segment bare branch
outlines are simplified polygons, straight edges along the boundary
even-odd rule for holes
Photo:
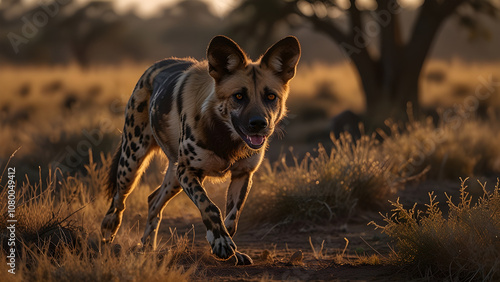
[[[390,0],[379,0],[375,16],[379,18],[377,19],[380,29],[380,57],[379,61],[382,66],[383,75],[381,75],[383,82],[382,95],[390,96],[391,88],[394,82],[397,78],[397,76],[401,67],[401,51],[403,44],[399,14],[394,11],[400,8],[398,3]],[[398,5],[390,8],[389,5]]]
[[[359,9],[356,6],[356,0],[350,0],[350,6],[348,10],[350,16],[351,30],[351,31],[354,37],[355,31],[356,29],[361,31],[362,29],[361,13]]]
[[[439,6],[439,12],[443,19],[446,18],[455,12],[458,7],[466,2],[469,2],[469,0],[443,0]]]
[[[304,15],[301,11],[297,9],[297,14],[306,19],[312,23],[315,29],[330,36],[333,40],[340,44],[343,42],[352,42],[349,36],[340,30],[340,28],[327,18],[322,20],[315,15],[309,16]]]

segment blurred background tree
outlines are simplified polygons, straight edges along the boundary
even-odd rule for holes
[[[285,25],[292,27],[301,26],[304,20],[314,29],[326,35],[338,44],[357,69],[365,96],[367,115],[376,115],[382,113],[401,117],[405,112],[408,101],[412,103],[414,110],[419,108],[419,76],[438,32],[445,20],[454,15],[461,25],[469,30],[471,37],[488,37],[489,33],[482,25],[477,14],[484,14],[496,19],[499,9],[497,0],[437,0],[405,1],[419,6],[408,36],[403,36],[402,18],[402,1],[390,0],[243,0],[230,16],[235,20],[231,30],[235,34],[240,33],[256,42],[267,42],[275,30]]]
[[[498,60],[500,55],[492,46],[499,44],[499,39],[494,37],[489,28],[497,34],[500,26],[496,21],[500,4],[498,0],[276,0],[235,0],[223,9],[215,1],[201,0],[172,1],[162,6],[158,4],[154,14],[139,16],[136,10],[145,5],[138,0],[126,10],[117,9],[117,1],[103,1],[49,0],[40,2],[13,0],[2,0],[0,4],[0,64],[48,65],[76,63],[84,67],[97,64],[121,64],[129,61],[147,64],[168,56],[204,58],[207,41],[216,34],[226,34],[235,39],[253,58],[280,37],[292,33],[299,37],[304,48],[301,65],[318,63],[330,64],[349,60],[358,74],[359,82],[364,100],[364,108],[369,116],[379,116],[385,118],[392,114],[399,118],[404,115],[407,102],[412,102],[415,109],[422,104],[419,83],[419,76],[428,57],[450,60],[454,57],[465,60]],[[468,31],[468,39],[491,38],[494,44],[464,44],[464,31]],[[27,25],[39,24],[43,22],[29,38],[23,35]],[[22,37],[18,46],[13,46],[12,34]],[[46,7],[50,7],[56,12],[47,12]],[[454,22],[444,28],[445,22]],[[318,85],[311,85],[311,89],[316,89]],[[438,48],[433,47],[438,41]]]
[[[132,10],[119,14],[115,6],[117,1],[102,1],[52,0],[28,5],[26,1],[12,0],[0,1],[0,60],[16,64],[66,64],[74,62],[84,67],[94,64],[118,64],[128,60],[138,61],[149,60],[158,60],[166,56],[190,56],[194,54],[204,54],[207,42],[220,30],[220,19],[209,11],[208,4],[202,1],[182,1],[173,5],[159,8],[157,17],[141,18]]]
[[[0,20],[3,29],[2,38],[0,49],[4,54],[11,55],[10,58],[21,63],[35,63],[39,61],[50,61],[54,63],[67,61],[70,57],[83,67],[87,67],[90,63],[89,56],[92,47],[98,44],[102,46],[113,42],[117,43],[123,40],[121,31],[123,30],[123,20],[116,14],[110,1],[94,1],[88,2],[83,5],[74,0],[41,2],[39,5],[26,8],[21,1],[8,0],[3,3],[0,10]],[[22,56],[14,56],[13,52],[18,53],[22,51]],[[17,45],[14,49],[12,45]]]

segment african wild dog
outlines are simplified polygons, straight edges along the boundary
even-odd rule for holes
[[[228,259],[235,254],[238,264],[251,264],[252,260],[248,255],[238,252],[232,238],[236,231],[238,219],[252,183],[252,176],[261,163],[271,134],[286,112],[285,102],[289,91],[288,81],[293,77],[300,55],[300,45],[295,37],[286,37],[274,45],[256,62],[251,61],[234,41],[224,36],[215,36],[207,48],[207,61],[173,58],[162,60],[147,69],[137,84],[126,108],[125,121],[121,142],[110,168],[107,192],[112,200],[110,208],[103,220],[101,228],[104,242],[112,242],[120,226],[127,196],[132,192],[151,153],[159,148],[166,154],[169,164],[162,184],[148,197],[149,211],[142,242],[145,247],[156,248],[156,238],[163,210],[169,200],[183,190],[198,207],[207,230],[206,237],[215,255],[221,259]],[[206,194],[203,184],[205,177],[223,177],[229,174],[232,178],[227,194],[226,214],[224,221],[221,212]]]

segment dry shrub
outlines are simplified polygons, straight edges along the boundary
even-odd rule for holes
[[[93,161],[92,152],[90,151],[89,165],[85,165],[86,171],[85,175],[63,177],[61,170],[57,169],[53,171],[49,170],[47,179],[43,182],[41,168],[39,172],[40,177],[38,182],[32,184],[27,176],[21,185],[21,179],[17,178],[17,184],[15,189],[16,203],[15,207],[16,231],[16,238],[19,242],[17,248],[21,254],[24,248],[30,249],[34,248],[41,250],[45,247],[51,255],[58,255],[60,247],[74,247],[81,243],[80,240],[85,237],[90,228],[89,224],[82,225],[77,222],[102,213],[103,201],[95,201],[104,182],[106,168],[110,161],[110,157],[101,153],[101,161],[99,165]],[[7,216],[0,218],[0,238],[4,250],[7,237]],[[0,179],[1,187],[0,198],[7,199],[8,187]],[[0,201],[0,213],[6,215],[8,207],[7,201]],[[86,212],[85,217],[76,213],[90,205]]]
[[[108,245],[100,245],[99,226],[108,204],[101,192],[110,160],[110,156],[101,155],[101,163],[95,163],[90,152],[89,164],[85,166],[86,173],[73,176],[63,177],[60,171],[49,172],[50,177],[44,182],[40,177],[39,183],[30,183],[28,179],[21,186],[19,179],[16,189],[16,275],[7,272],[8,266],[3,262],[0,267],[0,280],[15,281],[126,281],[187,281],[197,266],[186,269],[179,262],[195,265],[197,261],[192,252],[193,245],[189,233],[179,236],[175,230],[171,231],[171,236],[157,251],[145,252],[137,246],[136,234],[129,234],[116,240],[118,244]],[[9,235],[7,216],[1,216],[0,221],[0,260],[6,262],[7,242]],[[4,181],[0,180],[0,198],[6,199],[8,190]],[[7,215],[7,201],[0,201],[0,214]],[[131,229],[126,227],[131,223],[125,223],[121,231],[131,233]]]
[[[476,203],[472,205],[472,199],[467,190],[466,179],[461,183],[459,203],[455,204],[449,195],[447,202],[450,212],[446,218],[440,209],[433,193],[429,194],[430,200],[425,212],[420,212],[414,207],[407,210],[397,201],[392,203],[393,207],[392,214],[383,216],[386,226],[371,223],[394,239],[398,247],[394,255],[394,262],[404,265],[428,277],[437,277],[448,276],[451,281],[481,280],[486,281],[500,279],[500,273],[500,190],[499,182],[491,193],[486,190],[485,184],[481,184],[484,194]]]
[[[492,121],[488,122],[473,118],[468,119],[455,117],[457,118],[447,122],[442,120],[436,126],[431,118],[420,121],[410,118],[410,122],[403,126],[389,121],[385,123],[390,127],[391,137],[385,136],[382,150],[388,155],[394,156],[398,163],[397,172],[407,176],[420,172],[429,167],[428,177],[436,179],[455,179],[466,176],[483,175],[500,172],[500,149],[496,141],[500,136],[497,123]]]
[[[121,249],[107,246],[101,246],[96,250],[89,245],[84,245],[77,249],[66,246],[61,248],[59,257],[55,258],[49,254],[44,246],[33,248],[28,250],[32,255],[33,263],[27,264],[25,260],[17,261],[15,275],[7,273],[6,263],[0,267],[1,274],[11,281],[126,281],[188,281],[195,271],[195,265],[187,269],[176,263],[177,252],[163,254],[158,252],[139,252],[132,248],[127,251],[116,251]],[[0,255],[0,260],[7,260],[3,251]]]
[[[341,135],[340,139],[332,139],[335,145],[329,154],[320,143],[317,157],[312,157],[308,154],[300,163],[294,156],[294,165],[288,166],[285,159],[274,165],[264,163],[263,168],[257,178],[250,205],[254,208],[252,218],[257,221],[286,222],[301,220],[321,221],[327,219],[332,219],[342,216],[350,216],[356,207],[367,208],[379,207],[398,187],[402,179],[391,173],[392,162],[390,157],[385,157],[379,154],[378,141],[372,136],[364,136],[354,143],[349,135]]]
[[[54,194],[56,187],[55,183],[50,176],[45,187],[42,182],[32,184],[28,181],[22,184],[20,188],[16,188],[15,219],[18,221],[15,223],[16,241],[16,247],[21,255],[26,248],[30,248],[34,245],[46,245],[47,252],[54,254],[59,251],[59,243],[72,246],[76,245],[77,237],[76,233],[78,228],[68,219],[71,214],[68,202],[58,202]],[[8,205],[7,201],[1,201],[0,206],[0,211],[4,216],[0,220],[0,236],[1,246],[4,250],[8,250],[7,243],[9,232],[6,227],[10,225],[7,215]],[[0,197],[7,199],[8,186],[2,183]]]

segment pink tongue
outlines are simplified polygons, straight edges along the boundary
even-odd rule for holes
[[[249,139],[252,145],[260,145],[264,142],[264,138],[263,136],[255,135],[253,136],[248,136]]]

